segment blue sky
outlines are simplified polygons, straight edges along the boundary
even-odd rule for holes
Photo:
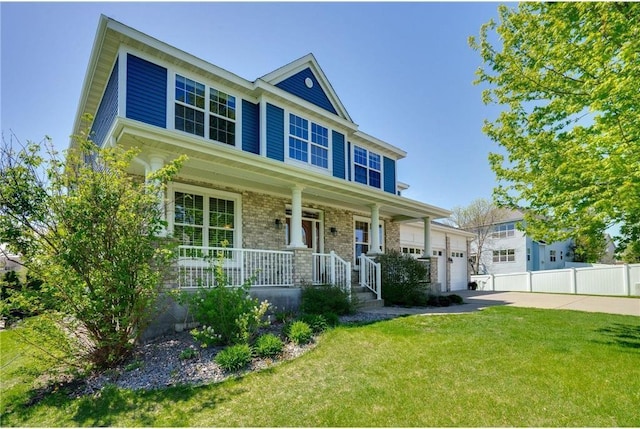
[[[481,131],[483,119],[497,116],[497,108],[482,105],[481,88],[472,84],[475,70],[481,65],[479,55],[470,49],[467,42],[469,36],[478,34],[481,25],[497,15],[497,3],[480,2],[426,3],[146,3],[1,3],[0,126],[6,140],[12,131],[21,141],[40,141],[44,135],[50,136],[59,150],[67,147],[100,14],[108,16],[251,81],[309,53],[313,53],[346,109],[362,131],[404,149],[409,155],[399,163],[399,179],[411,186],[404,196],[449,209],[466,205],[478,197],[490,198],[496,179],[488,164],[488,153],[499,149]]]

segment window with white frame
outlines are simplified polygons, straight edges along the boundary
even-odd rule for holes
[[[364,253],[365,255],[370,251],[371,241],[371,224],[369,220],[357,219],[355,221],[355,253],[354,251],[356,265],[359,265],[359,256]],[[384,253],[384,239],[383,222],[381,221],[379,225],[379,243],[382,249],[381,249]]]
[[[175,83],[175,129],[230,145],[235,145],[236,125],[236,98],[213,87],[208,87],[209,95],[208,103],[205,102],[207,88],[204,84],[176,74]]]
[[[549,258],[550,262],[556,262],[556,250],[550,250],[549,254]]]
[[[371,152],[361,147],[354,145],[354,180],[359,183],[365,184],[377,188],[381,188],[381,157],[378,153]]]
[[[328,169],[329,165],[329,129],[311,121],[291,113],[289,115],[289,157],[296,160],[316,166],[321,168]]]
[[[515,234],[515,226],[512,222],[508,224],[496,225],[493,230],[492,235],[493,238],[502,238],[513,237]]]
[[[495,263],[506,262],[514,262],[515,260],[515,249],[504,249],[502,250],[494,250],[493,253],[493,262]]]
[[[213,247],[223,247],[233,248],[236,243],[236,227],[238,220],[237,199],[207,195],[191,192],[175,191],[173,206],[173,234],[183,245]]]

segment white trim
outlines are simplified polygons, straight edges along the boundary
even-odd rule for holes
[[[191,193],[203,196],[205,200],[203,205],[207,208],[204,219],[208,219],[208,202],[208,198],[219,198],[234,201],[234,242],[232,247],[237,248],[242,248],[242,196],[241,194],[193,185],[174,182],[170,182],[167,186],[167,230],[172,235],[174,231],[175,207],[174,200],[175,192],[180,192]],[[203,226],[203,246],[208,246],[205,239],[208,235],[208,221]]]
[[[284,131],[284,162],[290,164],[299,166],[306,169],[310,169],[322,174],[328,174],[333,176],[333,129],[325,123],[311,119],[307,116],[299,113],[294,109],[290,109],[284,108]],[[290,157],[289,153],[290,121],[290,113],[305,120],[308,122],[308,138],[305,142],[307,143],[307,150],[308,160],[306,162]],[[327,159],[328,167],[324,168],[311,163],[311,145],[322,146],[312,142],[312,123],[324,127],[327,131],[328,146],[326,147],[327,151]],[[303,140],[297,137],[299,140]]]
[[[118,62],[119,71],[118,69],[118,111],[117,116],[126,117],[126,110],[127,106],[126,101],[126,96],[128,88],[127,75],[128,58],[126,49],[120,46],[116,59]],[[101,101],[104,97],[104,92],[101,99]],[[105,89],[106,91],[106,84]]]
[[[356,266],[359,258],[356,254],[356,243],[365,244],[369,247],[368,252],[371,251],[371,234],[372,220],[370,216],[368,217],[355,215],[353,216],[352,225],[353,237],[352,246],[354,258],[354,266]],[[369,240],[367,243],[361,242],[356,242],[356,221],[368,223],[369,233]],[[385,236],[385,219],[381,218],[379,220],[379,229],[381,229],[380,251],[385,254],[386,243]]]

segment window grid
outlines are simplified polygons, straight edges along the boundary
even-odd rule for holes
[[[493,251],[493,262],[497,263],[504,262],[514,262],[515,260],[515,249],[504,249],[502,250],[497,250]]]
[[[381,159],[380,155],[372,152],[369,152],[365,149],[354,145],[354,181],[374,187],[381,188],[382,183],[381,176]]]
[[[329,165],[329,137],[328,129],[322,126],[290,113],[289,116],[289,157],[304,162],[309,162],[313,165],[326,169]]]
[[[550,262],[556,262],[556,251],[554,250],[550,250],[549,256]]]
[[[494,231],[492,233],[492,237],[495,238],[502,238],[513,237],[515,234],[515,224],[511,223],[509,224],[498,225],[494,227]]]
[[[219,246],[234,247],[235,221],[235,201],[211,197],[206,199],[201,195],[191,193],[175,192],[174,197],[174,236],[178,238],[183,245],[221,247]]]
[[[235,145],[236,123],[236,98],[214,88],[209,87],[209,103],[205,103],[206,85],[180,75],[176,74],[175,79],[175,106],[174,125],[175,129],[199,136],[205,137],[205,131],[208,131],[208,138],[220,142],[230,145]]]

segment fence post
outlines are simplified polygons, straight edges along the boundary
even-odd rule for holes
[[[529,292],[532,292],[532,273],[531,271],[527,271],[527,287]]]
[[[495,291],[495,278],[494,274],[490,274],[489,279],[490,279],[491,289],[493,291]]]
[[[576,269],[572,267],[571,270],[571,293],[576,294],[577,294],[577,273]]]
[[[623,267],[623,275],[624,291],[627,296],[631,296],[630,274],[629,271],[630,269],[628,264],[624,264]]]

